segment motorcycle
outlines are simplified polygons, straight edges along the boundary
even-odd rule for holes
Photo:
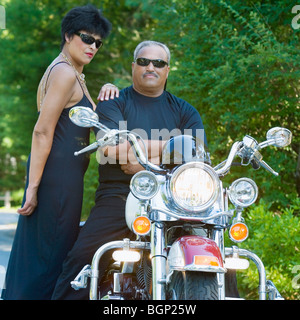
[[[259,275],[259,286],[258,291],[260,300],[279,300],[283,299],[273,282],[266,279],[266,271],[260,258],[254,253],[236,246],[224,247],[225,231],[234,243],[241,243],[247,239],[249,231],[243,216],[243,210],[255,202],[258,195],[258,187],[252,179],[246,178],[237,179],[227,188],[223,187],[222,178],[229,172],[235,157],[239,157],[243,166],[251,164],[254,169],[262,167],[273,174],[278,175],[262,158],[260,150],[268,146],[285,147],[291,143],[292,135],[288,129],[276,127],[267,132],[266,141],[259,143],[252,137],[247,135],[240,141],[233,143],[227,159],[216,166],[212,168],[209,154],[205,152],[203,144],[198,144],[195,138],[185,135],[172,137],[165,145],[162,154],[162,165],[158,166],[148,161],[148,155],[144,153],[139,142],[140,138],[136,133],[123,130],[111,130],[99,122],[98,115],[86,107],[75,107],[70,110],[70,118],[76,125],[84,127],[95,127],[105,132],[104,136],[89,146],[75,153],[76,155],[107,146],[114,146],[127,139],[132,146],[137,160],[146,169],[135,174],[130,181],[130,191],[126,203],[126,222],[129,228],[136,236],[136,240],[123,239],[106,243],[95,252],[91,265],[86,265],[70,284],[75,290],[86,288],[90,279],[90,300],[123,300],[127,299],[146,300],[220,300],[239,299],[228,292],[234,287],[236,278],[231,276],[236,270],[248,268],[250,259],[257,267]],[[106,272],[105,280],[99,281],[99,266],[102,255],[112,249],[114,262]],[[229,201],[234,205],[234,209],[229,209]],[[108,283],[109,290],[104,290]]]

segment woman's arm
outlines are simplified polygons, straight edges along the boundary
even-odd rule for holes
[[[63,109],[68,103],[73,95],[76,81],[76,77],[73,70],[68,67],[61,65],[63,66],[58,66],[53,70],[49,79],[49,86],[41,108],[39,117],[33,131],[32,139],[31,154],[29,177],[29,182],[26,194],[26,201],[23,207],[17,211],[18,213],[24,215],[30,215],[34,210],[37,205],[37,191],[41,180],[45,165],[52,147],[54,132],[59,118]]]

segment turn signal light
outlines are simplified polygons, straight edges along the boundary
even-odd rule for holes
[[[247,239],[248,235],[248,227],[243,223],[239,222],[234,224],[233,224],[230,229],[229,232],[230,239],[235,242],[241,242]]]
[[[194,264],[197,265],[205,265],[216,266],[220,266],[219,260],[214,256],[194,256]]]
[[[136,234],[141,235],[147,235],[150,231],[151,227],[151,223],[148,217],[144,216],[140,216],[135,219],[133,223],[133,230]]]

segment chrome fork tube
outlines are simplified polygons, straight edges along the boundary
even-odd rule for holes
[[[220,250],[224,264],[225,262],[225,255],[224,234],[224,229],[213,229],[212,236],[213,239],[216,243]],[[225,273],[217,273],[218,286],[219,300],[225,300]],[[223,190],[223,195],[221,205],[221,207],[223,211],[228,211],[228,196],[226,190],[223,189],[223,185],[221,181],[220,184],[220,190]],[[228,217],[224,218],[223,219],[225,218],[228,222]],[[225,223],[224,219],[223,223]]]
[[[166,300],[166,261],[167,257],[166,250],[164,229],[164,224],[160,222],[155,222],[152,224],[151,239],[151,246],[152,268],[153,295],[153,300]]]
[[[221,230],[215,229],[213,232],[213,239],[216,243],[220,250],[222,257],[224,263],[225,261],[225,256],[224,237],[224,231],[222,228]],[[218,284],[219,300],[225,300],[225,273],[217,273]]]

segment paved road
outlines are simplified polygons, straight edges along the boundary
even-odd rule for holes
[[[14,237],[17,220],[19,215],[15,213],[8,213],[0,212],[0,294],[1,296],[1,291],[3,287],[5,276],[6,269],[11,249],[13,238]]]

